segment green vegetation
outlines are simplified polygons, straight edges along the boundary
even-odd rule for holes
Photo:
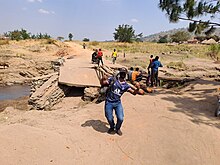
[[[166,36],[160,36],[158,42],[159,43],[168,43],[169,42],[168,37],[168,35],[164,35]]]
[[[21,40],[32,39],[47,39],[51,38],[50,35],[46,34],[48,33],[44,34],[40,33],[35,35],[36,34],[31,34],[30,32],[26,32],[28,31],[24,29],[20,29],[22,30],[18,30],[10,31],[6,33],[4,33],[4,36],[8,37],[12,40],[17,40],[17,41]]]
[[[72,33],[69,33],[68,38],[69,36],[69,41],[72,41],[73,35]]]
[[[84,38],[83,41],[85,42],[89,42],[90,40],[88,38]]]
[[[220,60],[220,45],[218,44],[212,44],[209,48],[210,53],[209,51],[208,56],[209,54],[211,58],[218,60]]]
[[[173,42],[177,42],[177,43],[189,40],[190,38],[190,34],[187,32],[183,31],[179,31],[174,34],[170,36],[170,37],[172,41]]]
[[[133,41],[137,41],[137,42],[141,41],[141,39],[143,36],[143,34],[141,33],[137,35],[135,35],[135,31],[132,26],[125,24],[125,25],[123,24],[121,25],[119,25],[118,28],[115,28],[114,37],[115,40],[121,42],[126,42],[131,43]]]
[[[89,48],[92,49],[100,48],[104,50],[104,56],[108,56],[106,58],[110,59],[111,61],[111,53],[115,47],[119,55],[118,62],[121,63],[126,66],[139,66],[145,68],[148,66],[149,61],[149,57],[151,54],[155,56],[158,55],[163,64],[168,64],[173,61],[180,61],[184,62],[184,60],[189,60],[192,58],[207,58],[211,59],[210,56],[206,56],[208,55],[206,54],[210,52],[210,46],[206,45],[198,44],[167,44],[147,42],[142,42],[138,43],[138,42],[131,43],[109,42],[98,42],[94,41],[96,42],[89,42],[88,45]],[[124,52],[126,55],[125,59],[124,57]]]
[[[220,23],[216,22],[213,22],[213,18],[219,14],[220,8],[220,1],[218,0],[160,0],[159,3],[159,8],[163,11],[168,15],[170,22],[174,22],[175,23],[179,21],[179,20],[183,20],[190,21],[189,26],[189,31],[191,32],[195,32],[196,34],[200,34],[200,33],[208,28],[209,28],[205,33],[207,34],[205,35],[210,35],[215,29],[215,28],[220,26]],[[203,18],[203,20],[200,19]]]

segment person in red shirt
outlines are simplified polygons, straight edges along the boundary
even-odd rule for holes
[[[103,53],[100,48],[97,54],[98,63],[98,67],[100,63],[100,60],[103,66],[103,60],[102,59]]]

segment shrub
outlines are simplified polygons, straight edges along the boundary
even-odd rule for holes
[[[84,38],[83,41],[85,42],[89,42],[91,40],[87,38]]]
[[[211,46],[210,44],[209,50],[210,52],[208,54],[210,57],[215,59],[219,60],[220,49],[220,45],[218,44],[212,44]]]

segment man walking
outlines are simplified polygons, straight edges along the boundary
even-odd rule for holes
[[[102,61],[103,52],[101,50],[100,48],[97,54],[98,62],[98,67],[100,63],[100,60],[103,66],[103,59]]]
[[[112,54],[113,65],[114,63],[115,65],[115,62],[117,58],[117,53],[115,48]]]
[[[130,85],[126,83],[125,79],[127,72],[128,71],[124,68],[121,68],[119,74],[119,78],[117,79],[113,77],[108,78],[108,80],[105,76],[101,81],[101,85],[108,85],[109,87],[106,94],[105,109],[105,116],[110,126],[110,128],[108,131],[109,134],[112,134],[116,132],[120,137],[122,134],[121,129],[120,129],[123,122],[124,116],[123,108],[122,106],[121,99],[120,99],[124,92],[129,92],[134,95],[138,94],[139,88],[136,88],[134,91],[130,86]],[[115,126],[115,124],[113,114],[113,110],[115,110],[116,118],[117,116],[117,122]]]

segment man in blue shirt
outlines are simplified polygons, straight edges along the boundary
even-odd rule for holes
[[[127,72],[128,71],[124,68],[121,68],[119,74],[119,78],[117,79],[113,77],[108,78],[103,78],[101,81],[101,85],[108,85],[109,87],[106,93],[105,110],[105,116],[107,119],[110,126],[110,128],[108,131],[109,134],[111,134],[115,132],[120,136],[122,135],[122,133],[120,129],[123,122],[124,114],[122,104],[120,99],[124,92],[129,92],[134,95],[138,94],[139,88],[137,88],[134,90],[132,89],[130,85],[126,83],[125,79]],[[113,114],[113,110],[115,110],[116,118],[117,116],[117,122],[115,126],[115,124]]]
[[[156,56],[152,63],[151,67],[152,69],[151,80],[151,84],[152,88],[155,84],[156,87],[158,83],[158,69],[159,67],[163,67],[163,66],[159,60],[159,58],[160,57]]]

